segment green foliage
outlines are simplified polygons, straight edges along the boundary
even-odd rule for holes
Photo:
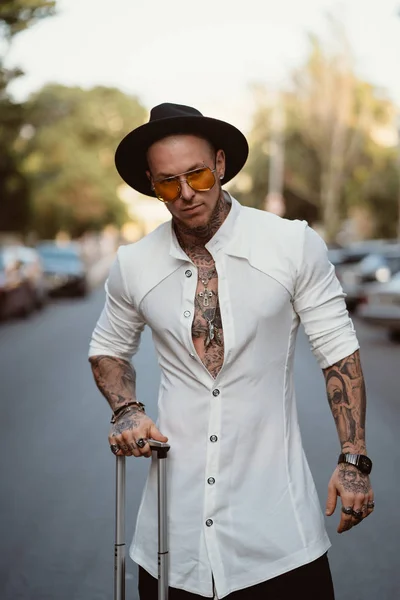
[[[28,182],[21,169],[18,142],[20,132],[25,120],[25,109],[22,104],[14,103],[9,97],[7,91],[8,84],[23,73],[17,68],[11,69],[5,69],[3,57],[0,55],[0,231],[26,232],[29,227],[30,217],[30,191]],[[53,13],[56,2],[36,0],[1,0],[0,7],[0,37],[9,42],[16,34],[30,26],[38,20]],[[4,44],[2,49],[6,51],[8,45]]]
[[[398,212],[398,196],[399,178],[398,155],[396,148],[386,148],[378,145],[372,140],[366,140],[363,156],[352,172],[352,176],[348,179],[343,193],[348,208],[357,207],[363,207],[367,209],[374,221],[374,233],[377,238],[396,238],[397,234]]]
[[[41,19],[54,14],[56,2],[44,0],[1,0],[0,7],[0,35],[2,34],[9,39],[18,33],[28,28]]]
[[[29,202],[29,188],[26,179],[21,171],[18,154],[15,150],[15,143],[23,117],[22,107],[3,99],[0,103],[0,222],[0,230],[7,231],[23,231],[27,229],[30,215]]]
[[[7,93],[8,84],[22,73],[17,69],[6,69],[0,56],[0,230],[26,233],[33,228],[40,236],[51,237],[61,229],[78,236],[88,228],[100,228],[109,223],[121,225],[126,218],[125,205],[117,198],[116,191],[120,181],[113,165],[113,156],[116,145],[123,133],[144,121],[144,110],[135,98],[130,98],[117,90],[99,87],[89,91],[55,85],[45,87],[24,104],[13,103]],[[0,35],[10,42],[14,36],[43,18],[55,13],[56,2],[43,0],[2,0],[0,7]]]
[[[117,195],[117,188],[122,183],[114,165],[114,152],[123,135],[143,122],[145,117],[145,110],[136,98],[128,96],[114,88],[98,87],[88,90],[57,85],[48,85],[32,96],[27,104],[28,139],[24,144],[24,170],[31,183],[33,215],[32,225],[40,236],[51,236],[61,229],[76,237],[88,229],[100,229],[110,223],[120,226],[127,220],[126,208]]]

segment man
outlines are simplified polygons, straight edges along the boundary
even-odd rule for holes
[[[107,301],[94,333],[89,354],[96,383],[115,413],[108,441],[114,454],[150,456],[149,437],[171,444],[168,462],[170,575],[170,600],[212,597],[235,599],[333,599],[333,588],[326,554],[329,545],[316,491],[302,448],[296,412],[293,378],[293,365],[296,331],[302,321],[313,351],[326,377],[329,402],[335,419],[341,446],[340,460],[329,483],[327,515],[334,513],[338,495],[342,504],[339,533],[359,524],[374,509],[373,494],[368,477],[372,464],[365,452],[365,391],[356,336],[323,241],[305,222],[291,221],[241,205],[220,187],[238,173],[247,159],[248,146],[243,134],[230,124],[203,116],[196,109],[167,103],[153,109],[148,123],[127,134],[116,151],[116,166],[124,181],[141,193],[159,197],[173,217],[139,242],[120,248],[106,285]],[[138,563],[140,600],[153,600],[157,595],[157,519],[156,470],[152,464],[139,512],[135,536],[129,555]],[[135,393],[135,372],[130,362],[145,324],[151,328],[161,370],[158,428],[146,414]]]

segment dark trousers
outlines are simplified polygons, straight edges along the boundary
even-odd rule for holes
[[[307,600],[334,600],[334,593],[332,579],[327,555],[325,554],[317,560],[277,577],[251,587],[233,592],[224,598],[224,600],[292,600],[298,598],[307,598]],[[141,567],[139,567],[139,594],[140,600],[157,600],[158,592],[158,582]],[[186,591],[173,588],[169,588],[169,600],[198,600],[204,597]]]

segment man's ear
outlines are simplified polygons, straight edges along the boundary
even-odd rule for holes
[[[225,154],[223,150],[219,149],[216,154],[216,160],[215,165],[216,163],[217,174],[219,178],[223,178],[223,177],[225,173],[225,165],[226,167],[225,158]]]
[[[152,189],[154,189],[152,181],[152,177],[150,171],[148,170],[146,170],[146,175],[151,184]]]

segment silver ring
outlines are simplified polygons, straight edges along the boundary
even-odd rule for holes
[[[342,509],[341,509],[343,513],[347,515],[351,515],[353,514],[353,510],[352,507],[342,507]]]
[[[110,447],[111,452],[116,455],[118,453],[119,449],[118,445],[114,444],[111,444]]]
[[[370,509],[374,509],[375,506],[375,502],[373,501],[367,503],[367,508]]]
[[[147,439],[141,438],[137,440],[136,439],[136,443],[138,447],[142,449],[146,444],[147,443]]]
[[[360,520],[364,517],[363,516],[362,510],[352,510],[352,514],[356,519]]]

